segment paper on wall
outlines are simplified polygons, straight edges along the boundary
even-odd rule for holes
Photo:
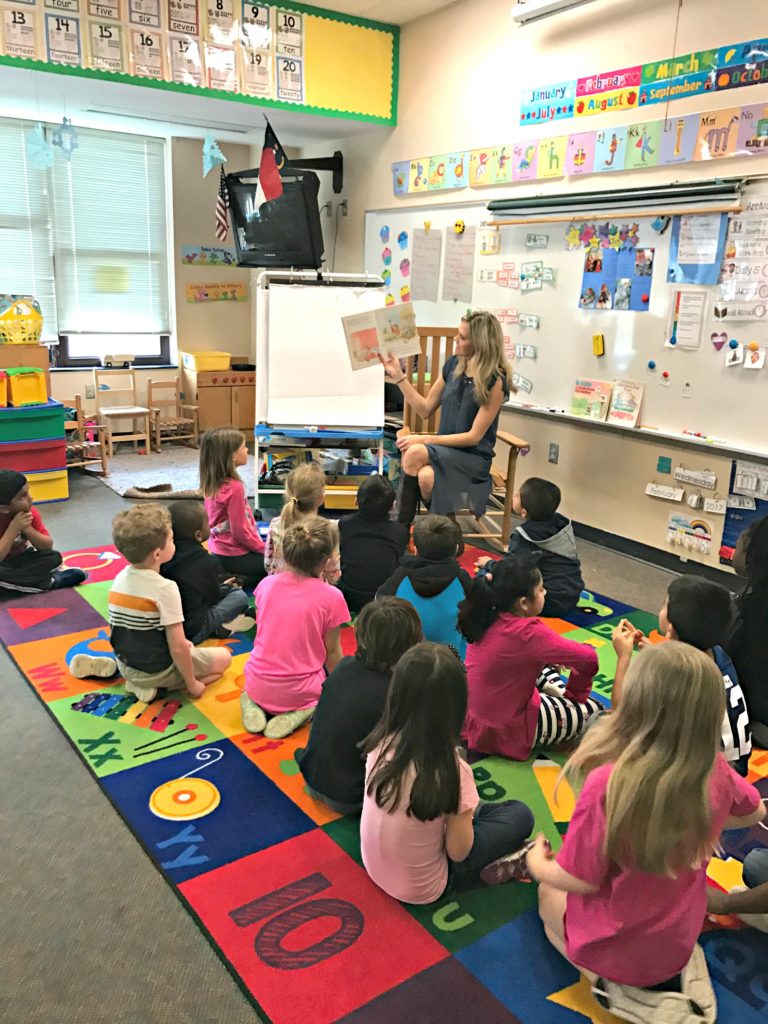
[[[276,23],[277,54],[282,55],[301,58],[303,54],[303,15],[293,10],[287,10],[277,9],[275,13]]]
[[[705,521],[679,512],[671,514],[668,521],[667,534],[668,543],[684,549],[702,554],[710,554],[712,542],[712,527]]]
[[[169,35],[169,48],[171,71],[171,80],[177,83],[199,87],[203,86],[205,81],[204,77],[201,50],[199,42],[197,38],[184,35]]]
[[[152,28],[159,29],[161,26],[161,13],[160,0],[128,0],[128,19],[131,24],[142,26],[146,28]]]
[[[442,299],[448,301],[470,303],[472,299],[475,255],[476,227],[466,227],[463,233],[457,234],[452,231],[447,231],[445,249]]]
[[[413,232],[413,240],[411,274],[411,298],[416,301],[422,300],[434,302],[438,301],[438,292],[443,233],[441,229],[432,229],[416,228]]]
[[[123,41],[123,26],[94,19],[89,19],[88,25],[89,41],[87,65],[92,68],[119,73],[124,73],[126,69]]]
[[[192,36],[200,36],[200,21],[198,0],[168,0],[168,25],[169,31]]]
[[[37,15],[36,11],[20,7],[2,8],[2,30],[3,52],[9,56],[33,59],[40,59],[37,30]]]
[[[398,358],[419,354],[421,349],[412,303],[408,302],[399,305],[375,309],[341,318],[351,363],[352,370],[362,370],[379,363],[379,357],[394,356]]]
[[[707,292],[690,289],[675,289],[672,294],[667,339],[667,345],[683,349],[698,349],[701,345],[701,337],[707,302]]]
[[[659,484],[655,482],[647,483],[645,490],[646,495],[670,501],[681,502],[684,496],[684,489]]]
[[[300,103],[304,103],[304,63],[302,59],[280,55],[277,58],[277,98],[280,100]]]
[[[736,460],[736,467],[732,489],[732,493],[763,499],[768,498],[768,466],[746,461]]]
[[[75,66],[80,66],[83,61],[83,52],[80,19],[70,14],[45,14],[45,30],[46,58],[49,63],[54,63]]]
[[[227,45],[233,45],[237,39],[239,24],[239,19],[235,9],[236,3],[239,7],[239,0],[204,0],[205,20],[205,38],[212,42]]]
[[[255,50],[242,45],[240,49],[241,67],[241,91],[246,95],[272,98],[273,94],[273,86],[272,71],[273,63],[271,54],[267,51]]]
[[[205,42],[204,47],[206,74],[209,88],[229,92],[237,93],[239,89],[235,52],[233,48],[220,46]]]
[[[688,470],[681,466],[675,469],[674,473],[674,477],[677,481],[697,487],[702,487],[706,489],[715,489],[717,480],[716,474],[708,470],[699,471],[693,470]]]
[[[164,79],[163,40],[163,34],[155,30],[141,30],[133,29],[130,33],[130,55],[131,73],[136,76],[157,79]]]
[[[121,8],[122,0],[88,0],[87,5],[87,12],[89,16],[94,18],[120,21],[122,17],[121,12]]]

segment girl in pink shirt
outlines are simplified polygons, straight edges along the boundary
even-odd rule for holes
[[[464,733],[470,749],[522,761],[530,757],[533,748],[572,740],[584,731],[591,718],[603,710],[597,701],[589,697],[593,677],[598,667],[597,651],[590,645],[562,638],[539,618],[546,596],[541,573],[530,558],[510,556],[495,567],[491,576],[476,579],[468,596],[459,606],[459,628],[469,642],[466,655],[469,701]],[[553,664],[572,669],[565,686]]]
[[[270,738],[284,738],[310,719],[318,702],[324,680],[341,659],[340,628],[351,619],[341,591],[319,578],[336,545],[335,525],[316,516],[305,519],[287,530],[281,542],[286,571],[262,579],[254,594],[257,628],[253,649],[245,667],[245,688],[241,696],[244,728],[251,733],[261,733]]]
[[[714,1021],[714,998],[701,949],[695,944],[706,913],[706,867],[722,829],[751,827],[766,815],[758,791],[730,768],[719,751],[724,704],[722,676],[714,662],[703,653],[677,641],[649,647],[628,671],[620,709],[593,726],[564,770],[579,796],[561,851],[554,857],[542,835],[527,855],[528,870],[539,883],[539,909],[547,935],[555,947],[593,981],[597,1000],[628,1020],[692,1020],[688,1000],[693,999],[706,1010],[702,1020]]]
[[[492,885],[515,877],[523,852],[516,858],[507,856],[521,847],[534,825],[530,808],[516,800],[497,804],[480,804],[472,770],[458,755],[457,746],[467,704],[466,678],[460,659],[445,645],[423,642],[403,654],[394,670],[382,719],[363,744],[366,755],[366,783],[360,827],[362,859],[369,876],[383,890],[400,901],[424,905],[439,899],[446,890],[477,880],[478,876]]]
[[[237,473],[237,468],[247,464],[248,456],[245,435],[230,426],[206,430],[201,439],[199,471],[206,511],[211,529],[208,551],[218,557],[225,571],[241,578],[245,586],[254,586],[265,574],[263,553],[264,544],[259,535],[253,513],[248,503],[245,488]]]

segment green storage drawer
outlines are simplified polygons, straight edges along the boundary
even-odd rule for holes
[[[0,442],[50,439],[64,437],[64,409],[62,404],[50,398],[46,403],[33,406],[16,408],[0,408]]]

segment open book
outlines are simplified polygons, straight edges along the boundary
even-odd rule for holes
[[[376,364],[380,356],[385,359],[390,354],[399,358],[417,354],[421,351],[420,339],[417,332],[415,316],[411,302],[382,308],[342,318],[352,369],[357,370]]]

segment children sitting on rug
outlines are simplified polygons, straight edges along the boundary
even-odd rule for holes
[[[81,569],[62,569],[62,555],[53,549],[53,542],[33,502],[26,477],[14,470],[0,470],[0,590],[30,594],[77,585],[86,581],[88,575]]]
[[[732,561],[733,568],[748,580],[747,588],[737,600],[741,622],[726,645],[736,667],[741,685],[746,696],[755,743],[768,750],[768,680],[765,669],[766,653],[768,646],[768,516],[751,524],[739,537]]]
[[[263,552],[264,544],[259,535],[254,516],[248,503],[245,488],[237,473],[237,468],[247,464],[248,454],[245,436],[239,431],[230,427],[221,427],[206,431],[201,438],[199,470],[201,486],[211,531],[208,551],[218,557],[226,573],[239,578],[245,587],[255,586],[265,575]]]
[[[508,857],[522,846],[533,828],[533,815],[527,806],[517,801],[481,805],[471,767],[459,756],[458,743],[467,705],[467,686],[463,665],[449,647],[424,641],[407,651],[395,666],[383,716],[365,742],[366,772],[360,832],[363,864],[371,879],[390,896],[409,904],[430,904],[447,892],[481,880],[494,885],[515,878],[521,856]]]
[[[745,776],[752,747],[749,714],[736,670],[722,645],[732,633],[736,614],[730,593],[720,585],[696,576],[689,575],[675,579],[669,587],[667,597],[659,615],[660,631],[669,639],[680,640],[704,652],[714,661],[721,673],[726,695],[726,703],[722,725],[722,746],[726,759],[740,775]],[[612,696],[612,705],[615,710],[623,699],[623,678],[631,659],[632,647],[642,641],[642,633],[625,621],[619,628],[624,627],[623,636],[614,634],[614,646],[619,654]]]
[[[562,848],[555,857],[542,834],[527,855],[527,867],[539,886],[539,910],[548,938],[558,951],[589,977],[600,1005],[631,1021],[715,1021],[715,999],[698,939],[706,907],[706,867],[723,829],[751,827],[766,816],[759,792],[731,769],[719,750],[725,702],[722,677],[713,659],[685,644],[673,642],[649,646],[627,671],[622,702],[616,713],[602,717],[589,731],[566,766],[565,775],[579,796]]]
[[[332,672],[341,660],[340,627],[349,621],[349,613],[343,596],[337,588],[325,582],[322,576],[336,548],[336,532],[328,520],[313,515],[288,528],[282,539],[282,554],[287,571],[265,577],[255,591],[257,630],[253,649],[245,666],[245,688],[241,695],[243,725],[248,732],[261,733],[270,738],[285,738],[312,717],[327,672]]]
[[[226,647],[196,647],[184,635],[184,617],[178,585],[160,575],[160,567],[172,558],[175,550],[170,512],[159,504],[144,504],[119,512],[112,522],[113,543],[130,564],[121,570],[113,582],[109,595],[109,619],[111,627],[111,644],[117,659],[117,668],[124,678],[126,691],[148,703],[155,699],[159,690],[185,689],[190,698],[199,698],[207,686],[218,680],[230,665],[232,658]],[[82,654],[74,656],[69,671],[78,678],[93,676],[108,678],[116,672],[113,658]]]
[[[170,509],[175,552],[172,558],[160,567],[161,576],[177,583],[182,601],[185,636],[195,645],[213,636],[228,638],[233,632],[245,632],[254,627],[254,618],[245,614],[249,607],[249,598],[232,578],[226,579],[220,563],[216,556],[209,554],[203,546],[210,536],[210,529],[204,505],[200,502],[186,500],[172,503]]]
[[[454,646],[463,659],[466,649],[466,642],[457,627],[458,606],[472,587],[472,579],[456,560],[462,538],[460,529],[456,523],[446,516],[428,514],[418,519],[413,528],[413,540],[417,554],[404,556],[399,567],[386,583],[379,588],[377,596],[398,596],[413,604],[420,616],[425,639]]]
[[[557,512],[561,498],[561,491],[553,482],[533,477],[525,481],[513,498],[513,511],[525,521],[511,535],[508,551],[510,555],[528,556],[535,559],[542,576],[547,594],[541,614],[547,617],[566,617],[577,607],[584,584],[571,521]],[[485,555],[477,560],[478,575],[484,575],[498,563]]]
[[[592,679],[599,667],[595,647],[560,636],[539,618],[547,596],[539,567],[529,558],[512,555],[495,566],[490,580],[476,579],[467,598],[459,606],[459,627],[469,643],[466,656],[470,700],[463,734],[472,750],[526,761],[535,747],[557,744],[572,740],[584,732],[591,718],[603,709],[590,695]],[[572,670],[565,686],[553,664],[567,666]]]
[[[339,520],[341,565],[342,576],[339,584],[351,611],[357,612],[376,596],[376,592],[394,573],[406,548],[409,532],[406,526],[389,518],[395,499],[395,489],[387,478],[378,474],[373,474],[364,478],[357,492],[357,512]]]
[[[284,503],[280,515],[271,520],[265,544],[264,555],[265,568],[270,575],[285,571],[286,565],[282,551],[282,539],[287,529],[309,517],[315,517],[324,502],[325,492],[325,475],[317,462],[308,462],[297,467],[288,474],[285,483]],[[322,577],[325,582],[336,585],[340,576],[339,566],[338,538],[335,551],[323,571]],[[334,521],[331,525],[335,532],[337,527]]]
[[[363,800],[365,768],[360,746],[382,717],[393,669],[401,656],[422,639],[421,621],[413,606],[400,598],[385,597],[365,605],[355,622],[357,648],[354,657],[344,657],[323,683],[321,696],[315,710],[308,745],[296,757],[310,793],[339,814],[360,813]]]

